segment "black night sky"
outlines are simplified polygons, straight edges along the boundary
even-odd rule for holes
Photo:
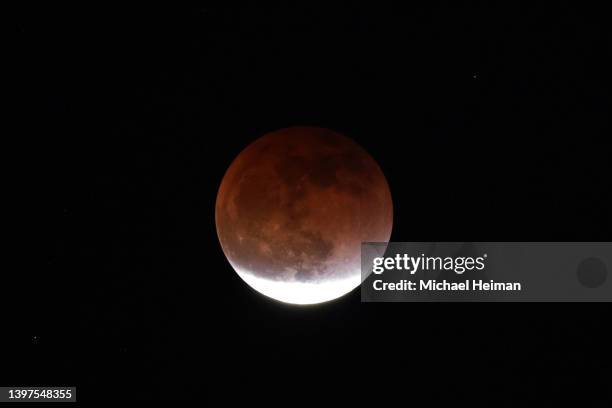
[[[31,176],[23,189],[29,195],[24,240],[30,249],[18,269],[8,269],[3,294],[5,356],[2,363],[2,385],[77,385],[79,400],[181,398],[262,401],[311,398],[322,403],[330,391],[350,400],[383,393],[404,404],[419,389],[435,404],[446,397],[459,402],[483,397],[497,406],[517,406],[568,393],[584,399],[582,407],[605,401],[598,391],[609,389],[612,351],[609,332],[610,308],[607,304],[361,304],[358,290],[329,304],[300,308],[273,302],[251,290],[232,270],[219,246],[214,223],[215,197],[222,178],[234,157],[253,140],[272,130],[297,125],[328,127],[353,138],[377,160],[388,180],[395,205],[393,241],[611,241],[610,159],[610,24],[605,12],[565,2],[551,4],[424,2],[398,7],[347,2],[319,7],[308,2],[228,7],[218,2],[190,8],[87,6],[26,6],[13,17],[16,47],[14,83],[20,89],[13,103],[26,155],[16,172]]]

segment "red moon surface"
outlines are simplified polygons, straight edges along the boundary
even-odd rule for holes
[[[361,281],[361,242],[386,242],[390,238],[393,220],[393,209],[390,191],[385,177],[378,165],[365,150],[349,138],[327,129],[312,127],[291,127],[269,133],[253,142],[238,155],[225,174],[217,195],[215,216],[218,236],[227,259],[242,279],[253,288],[264,295],[287,303],[302,304],[319,303],[337,298],[353,290]]]

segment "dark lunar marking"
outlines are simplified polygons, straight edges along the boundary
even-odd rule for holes
[[[369,167],[359,154],[355,152],[352,152],[342,155],[341,160],[344,166],[353,173],[358,174],[370,174],[365,172]]]
[[[292,155],[294,156],[288,156],[282,159],[277,163],[275,165],[275,170],[281,179],[286,183],[291,185],[299,181],[302,177],[306,175],[309,166],[305,158],[301,156]]]
[[[278,185],[268,184],[262,187],[255,178],[250,177],[247,173],[241,181],[235,203],[237,206],[241,217],[254,221],[259,221],[264,219],[269,210],[270,206],[275,206],[278,202],[280,197]]]
[[[584,286],[588,288],[597,288],[604,284],[607,278],[607,269],[605,264],[600,258],[587,258],[580,263],[578,267],[577,274],[578,281]]]
[[[343,187],[338,187],[342,190],[346,191],[351,194],[355,196],[361,196],[364,192],[365,190],[363,186],[357,183],[350,183]]]
[[[337,157],[332,156],[328,156],[315,163],[312,167],[312,169],[309,174],[309,180],[316,186],[326,188],[336,184],[338,182],[337,177],[337,172],[343,164],[337,160]]]
[[[306,240],[306,244],[303,249],[308,252],[310,256],[314,256],[317,260],[323,261],[327,259],[331,254],[333,249],[333,244],[330,242],[323,239],[320,233],[318,233],[307,231],[302,231],[301,234]]]
[[[309,271],[302,270],[298,270],[298,271],[295,276],[295,278],[297,281],[304,282],[311,281],[313,277],[313,273]]]

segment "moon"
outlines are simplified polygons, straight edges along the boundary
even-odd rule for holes
[[[223,178],[217,196],[215,212],[216,229],[224,254],[236,272],[249,286],[266,296],[283,302],[295,304],[315,304],[335,299],[351,291],[361,284],[361,242],[387,242],[391,234],[393,219],[392,197],[386,178],[375,160],[359,145],[344,135],[327,129],[314,127],[290,127],[266,134],[245,148],[233,161]]]

